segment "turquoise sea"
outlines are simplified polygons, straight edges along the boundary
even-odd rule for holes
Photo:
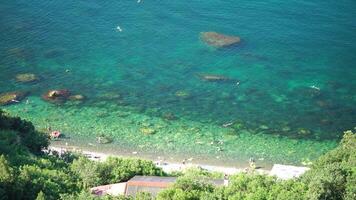
[[[67,138],[53,143],[75,145],[107,152],[119,153],[136,151],[138,156],[154,158],[159,156],[175,160],[191,157],[198,161],[223,165],[236,165],[247,162],[250,156],[267,165],[273,163],[298,164],[311,161],[335,146],[346,130],[355,129],[356,118],[356,2],[352,0],[297,0],[286,1],[280,0],[255,1],[251,0],[204,0],[159,1],[155,0],[77,0],[73,1],[23,0],[9,0],[0,2],[0,93],[19,91],[29,92],[28,96],[20,102],[0,107],[6,111],[32,121],[38,129],[60,130]],[[222,48],[216,48],[208,45],[200,37],[200,33],[211,31],[242,38],[239,44]],[[69,101],[59,104],[44,101],[41,97],[46,91],[55,89],[68,89],[71,93],[85,95],[85,101]],[[26,83],[16,81],[16,74],[33,73],[40,79],[34,82]],[[201,76],[206,74],[222,76],[233,81],[205,81]],[[104,135],[113,139],[112,144],[96,144],[96,135]]]

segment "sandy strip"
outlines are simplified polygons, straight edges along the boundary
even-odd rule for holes
[[[160,161],[153,161],[156,165],[158,167],[162,168],[166,173],[170,173],[176,171],[184,171],[185,169],[195,167],[204,169],[210,172],[217,172],[225,174],[230,175],[243,172],[246,172],[248,169],[229,167],[217,166],[211,165],[197,164],[193,164],[188,161],[185,164],[181,163],[175,163],[163,161],[158,160]],[[74,152],[81,153],[91,160],[98,161],[104,161],[109,157],[122,157],[124,156],[103,153],[90,151],[82,150],[79,148],[69,148],[59,147],[49,146],[48,149],[52,151],[56,151],[60,153],[60,154],[68,151],[70,152]],[[270,171],[263,169],[257,169],[256,171],[261,174],[268,174]],[[135,154],[135,152],[132,153]]]

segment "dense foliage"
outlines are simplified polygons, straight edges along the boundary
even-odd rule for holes
[[[87,192],[89,188],[97,185],[121,182],[126,181],[136,175],[156,175],[161,176],[165,175],[161,169],[157,167],[150,161],[135,159],[110,158],[103,162],[94,162],[82,156],[77,156],[69,154],[60,157],[57,155],[46,155],[40,150],[48,146],[49,142],[49,138],[46,134],[36,131],[34,127],[31,123],[16,117],[12,117],[0,110],[0,200],[11,199],[77,199],[90,199],[91,195]],[[128,199],[123,197],[106,197],[103,199]],[[145,194],[141,194],[143,199]]]
[[[214,200],[238,200],[242,199],[251,200],[302,200],[306,199],[311,200],[337,200],[341,199],[350,200],[356,199],[356,135],[350,131],[347,131],[339,146],[325,155],[320,157],[313,165],[309,171],[299,179],[290,180],[286,181],[278,180],[274,177],[254,174],[241,174],[235,175],[229,178],[229,185],[222,187],[212,187],[209,182],[201,178],[194,177],[187,178],[186,176],[180,177],[176,184],[170,188],[161,192],[156,199],[163,200],[195,200],[199,199]]]
[[[308,189],[306,196],[309,199],[356,199],[356,135],[350,131],[346,131],[344,136],[339,146],[318,159],[313,166],[313,169],[309,171],[302,177],[302,182],[308,185]]]
[[[23,120],[18,117],[12,117],[0,110],[0,129],[2,132],[0,140],[2,148],[9,147],[13,147],[17,148],[22,146],[21,145],[25,146],[32,153],[37,154],[41,153],[41,149],[48,146],[49,142],[47,135],[41,132],[36,131],[32,123],[25,120]]]
[[[109,158],[104,162],[94,162],[82,156],[69,154],[60,156],[44,154],[40,151],[50,143],[46,134],[36,131],[31,123],[8,115],[0,110],[0,200],[13,199],[54,199],[71,200],[75,199],[82,200],[98,199],[109,200],[133,200],[133,198],[120,196],[116,197],[108,196],[97,198],[90,194],[88,188],[99,185],[115,183],[128,180],[135,175],[150,175],[165,176],[164,172],[150,161],[135,159]],[[159,193],[156,200],[236,200],[240,199],[255,200],[305,200],[340,199],[351,200],[356,199],[356,135],[350,131],[347,131],[339,146],[317,160],[309,171],[299,179],[284,181],[268,176],[253,174],[240,174],[229,177],[229,186],[214,186],[210,180],[217,178],[221,178],[222,174],[212,174],[200,169],[191,169],[184,173],[174,173],[179,177],[175,184]],[[139,193],[135,199],[142,200],[152,200],[154,199],[149,193]]]
[[[87,188],[95,186],[126,181],[136,175],[152,175],[163,176],[164,174],[162,170],[158,168],[150,161],[143,160],[137,159],[125,159],[114,157],[110,157],[104,162],[97,162],[89,160],[83,157],[79,157],[81,158],[74,160],[70,167],[71,171],[78,177],[82,180],[80,183],[83,188]]]

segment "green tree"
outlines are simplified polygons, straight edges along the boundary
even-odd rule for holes
[[[37,194],[42,190],[46,195],[46,199],[59,199],[60,194],[65,193],[73,193],[78,191],[77,187],[71,175],[64,172],[59,169],[54,170],[52,169],[45,169],[47,168],[42,169],[36,165],[25,165],[20,167],[20,173],[18,179],[17,187],[24,188],[22,196],[25,199],[35,199]]]
[[[0,155],[0,184],[8,184],[12,182],[13,182],[13,177],[14,179],[13,173],[13,169],[11,168],[4,155]]]
[[[308,190],[306,195],[308,199],[314,200],[321,199],[354,199],[356,196],[355,185],[356,173],[356,135],[351,131],[346,131],[342,140],[341,141],[339,146],[333,150],[322,156],[313,164],[312,169],[307,172],[303,177],[302,181],[308,186]]]
[[[99,163],[90,160],[82,156],[78,159],[74,160],[70,167],[71,171],[76,175],[78,176],[80,180],[79,184],[80,184],[82,188],[87,189],[101,184],[102,182],[98,168]]]
[[[207,196],[207,193],[213,193],[214,189],[214,186],[206,180],[198,179],[193,179],[190,177],[183,177],[185,176],[178,178],[175,184],[171,187],[159,193],[157,197],[157,200],[199,200]]]
[[[152,161],[143,160],[139,159],[126,159],[115,157],[109,157],[106,161],[99,164],[98,169],[99,173],[102,178],[102,184],[116,183],[128,180],[136,175],[149,175],[164,176],[165,174],[161,168],[156,167]]]
[[[293,180],[289,180],[285,181],[279,181],[275,183],[277,184],[272,185],[271,190],[269,190],[269,193],[267,199],[270,200],[291,200],[289,199],[298,200],[302,200],[306,199],[306,194],[307,188],[305,184],[299,181]]]
[[[36,199],[37,200],[46,200],[45,194],[41,191],[40,191],[37,196]]]
[[[152,195],[150,193],[146,192],[140,192],[136,194],[135,199],[136,200],[154,200],[154,196],[153,198]]]
[[[32,153],[39,154],[41,153],[41,150],[49,145],[49,138],[47,134],[40,132],[36,131],[32,123],[28,121],[22,119],[18,117],[12,117],[10,116],[6,113],[1,110],[0,111],[0,129],[3,130],[11,130],[16,132],[19,138],[15,139],[20,142],[29,149]]]
[[[239,174],[234,176],[230,177],[229,181],[229,185],[225,188],[224,192],[224,196],[227,200],[228,197],[234,199],[267,199],[268,194],[274,184],[276,184],[276,179],[273,177],[269,177],[264,175],[246,174]]]

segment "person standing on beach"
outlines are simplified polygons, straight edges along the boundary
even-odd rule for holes
[[[252,156],[249,160],[249,166],[251,171],[255,170],[256,167],[255,160]]]

